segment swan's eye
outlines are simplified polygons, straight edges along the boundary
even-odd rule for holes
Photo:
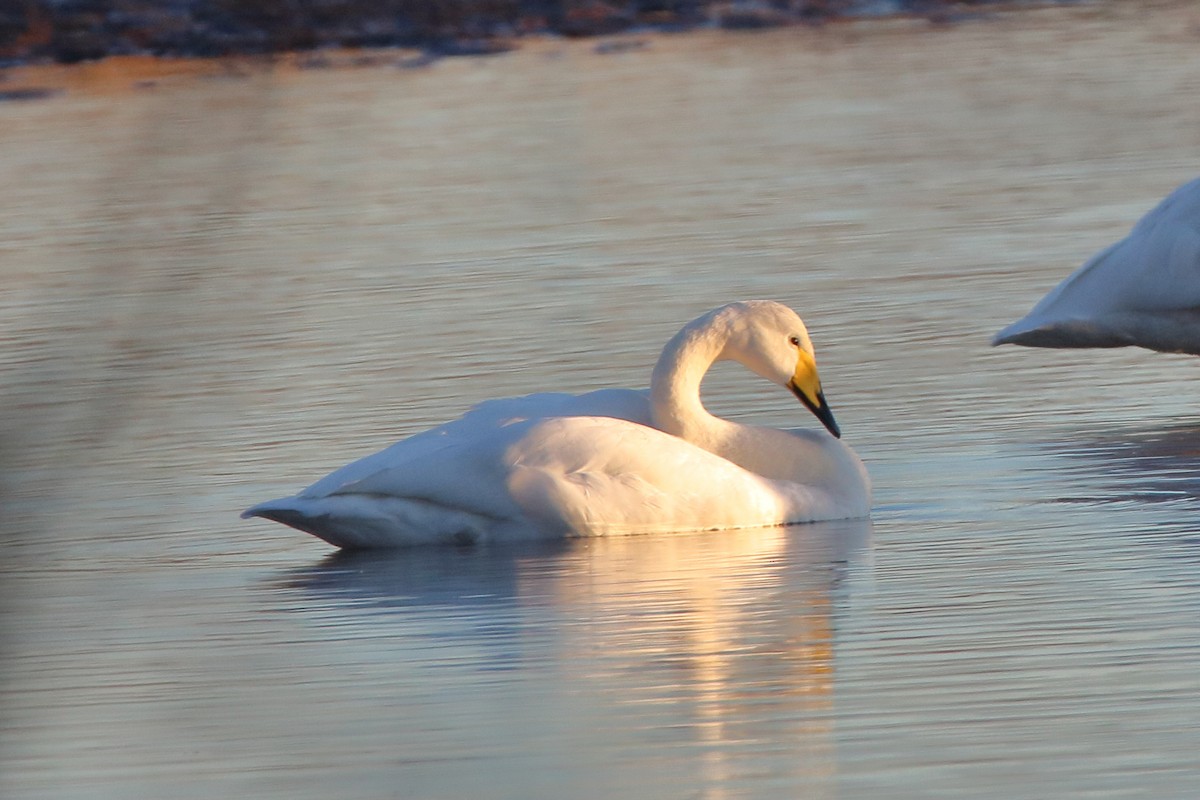
[[[793,335],[789,339],[790,344],[797,347],[801,346],[801,341],[798,336]]]

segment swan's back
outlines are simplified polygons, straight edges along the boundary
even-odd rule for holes
[[[650,425],[650,410],[647,392],[627,389],[603,389],[579,395],[564,393],[544,393],[483,401],[459,418],[401,440],[383,450],[346,465],[301,491],[301,497],[318,497],[334,494],[385,470],[407,469],[444,460],[464,448],[475,449],[498,437],[496,447],[505,438],[511,438],[512,426],[529,421],[569,416],[596,416],[618,418],[646,425]],[[499,436],[505,430],[509,430],[508,436]]]

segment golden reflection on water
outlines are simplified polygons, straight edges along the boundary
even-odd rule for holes
[[[661,797],[660,786],[709,798],[742,797],[747,774],[767,769],[777,781],[796,781],[810,798],[836,797],[837,755],[834,719],[834,594],[849,567],[869,544],[870,522],[855,521],[753,531],[579,540],[547,548],[532,546],[383,554],[341,553],[314,567],[289,570],[279,585],[300,601],[303,614],[338,622],[332,641],[357,642],[398,637],[407,644],[397,654],[401,664],[430,662],[467,671],[457,681],[468,681],[471,673],[511,675],[503,691],[517,706],[499,720],[476,720],[482,730],[526,731],[529,703],[537,704],[533,725],[561,729],[552,742],[535,732],[523,746],[525,760],[568,761],[598,794],[637,791]],[[414,684],[401,669],[378,676],[411,726],[438,725],[424,717],[420,698],[455,683],[432,676]],[[603,756],[617,746],[622,752],[616,774]],[[663,762],[660,748],[667,747],[685,760]],[[469,786],[442,775],[438,779],[465,792]]]
[[[834,525],[732,532],[697,542],[690,537],[643,540],[639,537],[605,538],[588,543],[587,568],[560,575],[551,588],[555,604],[589,610],[561,642],[562,653],[573,667],[567,679],[595,680],[613,676],[622,689],[617,702],[637,711],[649,725],[663,718],[681,720],[700,747],[705,797],[736,796],[737,762],[729,754],[745,741],[761,740],[761,747],[788,749],[788,774],[805,782],[811,797],[834,796],[831,781],[836,772],[832,711],[833,643],[829,595],[838,565],[823,561],[833,554],[831,537],[845,536],[836,548],[844,553],[870,529],[866,522]],[[813,574],[797,576],[797,562],[810,565]],[[775,724],[759,729],[755,717],[771,718]],[[632,677],[650,677],[639,685]]]

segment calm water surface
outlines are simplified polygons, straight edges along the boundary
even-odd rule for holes
[[[586,43],[536,42],[511,55],[405,69],[344,59],[331,70],[227,63],[137,79],[111,65],[12,76],[14,82],[60,80],[66,92],[41,102],[0,106],[0,342],[4,518],[0,794],[13,798],[666,798],[1191,797],[1200,781],[1200,439],[1195,359],[1129,351],[1070,353],[988,348],[988,337],[1198,168],[1200,64],[1191,6],[1165,3],[1148,15],[1105,3],[932,29],[906,23],[654,39],[611,56]],[[682,323],[715,304],[750,296],[785,300],[810,322],[830,403],[877,485],[873,520],[756,531],[346,556],[284,527],[235,517],[249,503],[293,491],[338,465],[497,395],[644,385],[661,343]],[[786,394],[729,366],[705,383],[709,405],[729,417],[785,426],[816,423]]]

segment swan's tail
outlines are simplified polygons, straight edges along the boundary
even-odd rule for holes
[[[242,512],[240,517],[244,519],[259,517],[280,523],[322,539],[338,547],[367,546],[356,542],[352,532],[345,531],[342,522],[333,516],[325,504],[318,504],[300,497],[287,497],[260,503]]]
[[[245,519],[259,517],[277,522],[307,532],[305,526],[311,523],[308,515],[298,509],[284,506],[282,501],[271,501],[254,506],[241,513],[240,518]]]
[[[259,517],[277,522],[317,537],[337,547],[348,549],[385,548],[442,542],[463,544],[477,541],[487,537],[489,521],[469,512],[447,509],[422,500],[348,494],[319,497],[292,496],[260,503],[241,513],[241,519]]]

